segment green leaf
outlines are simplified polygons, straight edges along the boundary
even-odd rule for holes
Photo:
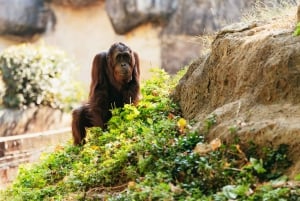
[[[298,181],[300,181],[300,174],[299,174],[295,176],[295,180]]]
[[[239,196],[238,195],[235,191],[236,186],[232,185],[226,185],[228,186],[224,186],[222,189],[223,194],[227,197],[225,198],[231,199],[235,199]]]
[[[250,163],[251,163],[253,168],[258,174],[262,174],[266,172],[265,168],[263,167],[263,163],[262,159],[258,160],[254,158],[250,158]]]

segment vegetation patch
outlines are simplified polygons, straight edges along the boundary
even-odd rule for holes
[[[285,144],[279,147],[266,147],[261,158],[257,158],[257,154],[253,143],[247,151],[242,150],[237,140],[236,144],[224,144],[219,138],[207,143],[205,139],[206,133],[199,133],[191,129],[191,123],[181,117],[179,108],[168,96],[182,74],[171,78],[162,70],[155,70],[154,78],[144,83],[142,87],[142,93],[143,97],[138,106],[126,105],[122,108],[115,108],[112,112],[114,117],[109,121],[107,130],[92,128],[88,130],[87,143],[81,147],[69,144],[57,147],[53,153],[43,155],[39,163],[26,165],[20,168],[19,175],[12,185],[0,194],[0,200],[123,200],[142,200],[198,200],[209,201],[242,200],[255,201],[266,200],[270,201],[281,200],[297,201],[300,195],[299,179],[299,175],[294,181],[290,181],[282,174],[282,170],[286,169],[290,162],[286,156],[288,148]],[[217,122],[213,115],[205,123],[207,132]]]
[[[42,105],[62,109],[71,109],[72,104],[76,103],[83,93],[79,84],[74,81],[73,77],[76,66],[68,56],[62,51],[53,47],[42,45],[37,45],[23,44],[21,45],[13,46],[6,49],[0,54],[0,70],[5,89],[2,93],[2,103],[5,107],[23,109],[28,107]]]
[[[293,34],[295,36],[299,36],[300,34],[300,24],[299,22],[296,26],[295,30]]]

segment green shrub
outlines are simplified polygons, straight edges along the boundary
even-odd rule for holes
[[[30,106],[41,105],[49,106],[53,108],[69,108],[72,103],[77,102],[82,94],[82,91],[78,83],[76,83],[71,79],[76,67],[63,51],[57,49],[49,46],[41,45],[37,46],[28,44],[21,44],[23,45],[13,46],[6,49],[0,54],[0,68],[3,81],[5,85],[6,89],[3,95],[3,106],[10,108],[25,108]]]

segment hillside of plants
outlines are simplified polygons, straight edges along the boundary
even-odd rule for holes
[[[300,193],[300,174],[290,180],[284,173],[291,163],[287,156],[288,146],[283,144],[278,147],[265,147],[263,151],[256,149],[256,145],[250,142],[246,149],[242,149],[237,138],[235,144],[226,144],[218,138],[210,142],[206,141],[206,135],[216,122],[216,118],[212,116],[203,122],[205,129],[200,132],[192,130],[193,122],[188,121],[182,117],[178,106],[168,97],[184,71],[175,76],[171,77],[162,70],[154,70],[153,78],[143,83],[142,88],[142,99],[137,107],[130,105],[112,110],[113,116],[109,122],[107,130],[92,128],[88,130],[87,143],[82,146],[73,146],[71,142],[57,146],[54,152],[43,154],[39,162],[32,164],[27,164],[20,167],[18,176],[10,187],[0,193],[0,200],[6,201],[75,200],[131,200],[141,201],[154,200],[188,200],[217,201],[234,200],[257,201],[263,200],[270,201],[276,200],[299,201]]]

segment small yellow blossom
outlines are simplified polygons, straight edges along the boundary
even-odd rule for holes
[[[184,118],[180,118],[177,123],[177,125],[179,129],[180,132],[183,133],[186,126],[187,126],[187,122]]]

